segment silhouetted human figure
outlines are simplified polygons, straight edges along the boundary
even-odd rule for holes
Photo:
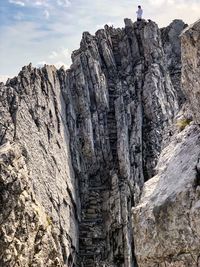
[[[138,10],[136,11],[137,15],[137,21],[141,21],[142,19],[143,10],[142,9],[140,5],[138,6]]]

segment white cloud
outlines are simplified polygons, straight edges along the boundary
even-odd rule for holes
[[[6,82],[9,77],[8,75],[0,75],[0,82],[6,83]]]
[[[49,6],[48,0],[43,0],[31,1],[29,0],[29,1],[33,6],[40,7],[45,7]]]
[[[10,5],[11,4],[14,4],[22,6],[26,6],[39,7],[48,7],[50,6],[49,1],[49,0],[9,0]]]
[[[42,1],[37,1],[34,3],[32,3],[36,6],[43,6],[44,4],[44,2]]]
[[[25,6],[25,3],[19,0],[9,0],[9,3],[18,5],[23,6]]]
[[[57,0],[57,4],[60,6],[64,7],[68,7],[72,4],[71,3],[69,0]]]

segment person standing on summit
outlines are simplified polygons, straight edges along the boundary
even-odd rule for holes
[[[137,21],[141,21],[142,19],[143,10],[142,9],[140,5],[138,6],[138,10],[136,11],[137,15]]]

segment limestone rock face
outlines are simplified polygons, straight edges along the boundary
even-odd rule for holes
[[[80,248],[79,255],[82,266],[133,266],[134,261],[131,222],[131,207],[138,202],[144,182],[153,175],[160,151],[163,136],[178,110],[178,97],[171,81],[165,61],[165,56],[162,45],[160,31],[154,22],[133,23],[125,18],[125,28],[121,30],[106,26],[104,30],[99,30],[94,37],[85,31],[82,39],[80,49],[74,52],[72,57],[73,63],[67,74],[63,71],[58,72],[62,83],[62,89],[67,106],[67,121],[71,139],[70,143],[74,168],[79,181],[81,205],[80,238]]]
[[[199,125],[200,121],[200,111],[199,107],[200,99],[200,83],[199,79],[200,75],[200,20],[197,22],[185,29],[181,36],[182,48],[182,70],[183,68],[182,74],[183,72],[182,77],[183,89],[185,93],[187,96],[187,100],[189,103],[190,109],[192,110],[194,119]]]
[[[2,159],[0,164],[1,190],[1,235],[0,266],[13,266],[15,261],[19,266],[65,266],[75,258],[77,249],[78,231],[78,218],[80,211],[76,194],[76,182],[70,156],[68,131],[65,125],[65,105],[61,94],[59,81],[56,69],[52,67],[46,67],[40,70],[29,66],[23,68],[18,77],[11,80],[6,86],[2,85],[0,89],[0,136],[1,148],[10,141],[11,149],[5,153],[0,151]],[[14,149],[16,144],[18,148]]]
[[[0,266],[52,266],[62,266],[63,263],[60,251],[61,247],[59,240],[53,225],[53,220],[51,215],[46,213],[43,207],[38,203],[34,194],[30,187],[30,181],[32,177],[27,168],[26,160],[20,150],[20,148],[7,142],[0,148],[0,157],[1,177],[0,175],[1,209],[0,222],[1,226],[0,230],[1,236],[0,245],[1,243],[0,253],[1,257],[0,262]]]
[[[199,127],[193,126],[189,126],[185,130],[178,134],[171,144],[162,151],[157,167],[157,174],[145,184],[142,197],[138,206],[133,211],[134,239],[138,266],[145,267],[160,267],[164,266],[183,267],[192,267],[199,266],[200,262],[200,230],[199,226],[200,206],[200,184],[199,163],[200,141],[200,132]]]
[[[190,123],[183,120],[180,133],[173,136],[169,145],[161,153],[156,169],[156,175],[145,183],[141,199],[139,203],[133,210],[133,221],[135,252],[137,261],[139,267],[180,267],[193,267],[200,266],[200,230],[199,226],[200,208],[200,167],[199,169],[200,136],[199,121],[199,98],[198,96],[200,88],[199,79],[199,49],[200,23],[199,21],[185,29],[181,35],[182,71],[182,78],[186,103],[185,113],[193,115],[194,122]]]
[[[181,55],[179,33],[186,26],[182,21],[176,21],[168,28],[160,31],[156,23],[149,21],[134,22],[125,18],[125,28],[121,29],[106,26],[94,36],[87,32],[83,33],[80,48],[72,54],[72,67],[68,70],[57,70],[52,66],[46,66],[41,69],[34,68],[30,65],[23,68],[18,76],[4,84],[0,83],[0,169],[2,200],[0,229],[2,238],[0,252],[1,265],[6,267],[16,263],[21,267],[31,266],[94,267],[133,267],[137,266],[134,250],[135,243],[132,232],[131,208],[139,203],[144,183],[155,174],[155,170],[161,150],[163,138],[171,135],[169,128],[183,102],[180,81],[180,61]],[[138,255],[138,240],[136,236],[136,255]],[[175,57],[172,62],[169,57]]]
[[[182,20],[174,20],[170,25],[165,28],[161,28],[161,34],[164,52],[166,57],[167,65],[173,85],[178,95],[178,99],[179,105],[182,105],[185,101],[185,97],[183,92],[181,88],[181,76],[182,64],[180,54],[181,56],[181,41],[180,36],[182,32],[187,26]]]

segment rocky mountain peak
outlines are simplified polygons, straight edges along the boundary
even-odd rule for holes
[[[149,252],[144,261],[140,254],[143,239],[138,236],[135,229],[143,229],[142,215],[148,221],[146,213],[140,214],[143,199],[142,190],[151,183],[149,179],[158,174],[157,164],[164,164],[160,157],[162,150],[173,139],[177,132],[173,130],[177,114],[184,104],[187,92],[182,90],[181,82],[181,50],[180,33],[186,26],[181,20],[175,20],[166,28],[159,29],[156,23],[152,21],[133,22],[129,19],[125,19],[125,26],[122,30],[107,26],[103,29],[97,31],[94,36],[87,32],[83,33],[79,49],[72,53],[72,66],[66,72],[62,67],[59,71],[53,66],[45,66],[40,69],[34,68],[31,64],[23,68],[19,75],[0,86],[0,113],[1,117],[0,130],[0,190],[2,197],[0,230],[1,232],[0,265],[7,267],[16,264],[21,267],[30,266],[40,266],[109,267],[154,266],[143,264],[149,256],[160,259],[160,255]],[[132,226],[132,210],[134,206],[135,219]],[[151,243],[147,238],[147,245]],[[145,229],[149,230],[148,224]]]

